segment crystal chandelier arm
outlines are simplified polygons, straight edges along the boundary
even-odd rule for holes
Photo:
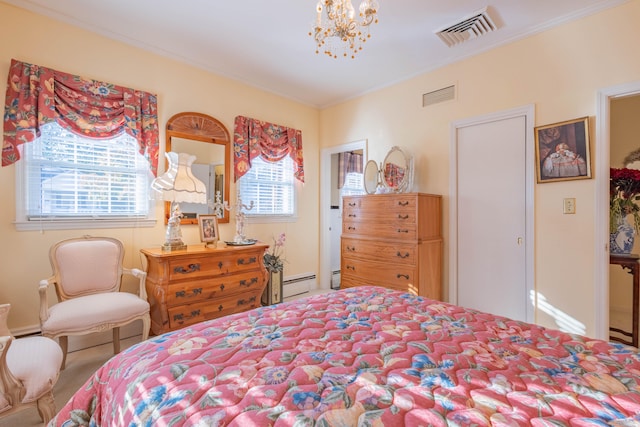
[[[364,43],[370,36],[369,32],[365,35],[361,32],[360,27],[368,27],[373,23],[378,23],[377,15],[378,5],[377,0],[363,0],[359,8],[360,22],[356,21],[354,8],[350,0],[319,0],[316,6],[317,19],[315,25],[309,35],[313,37],[317,44],[316,54],[322,49],[324,53],[337,59],[329,38],[334,38],[345,44],[343,56],[348,56],[347,50],[351,51],[351,59],[362,49],[359,43]]]

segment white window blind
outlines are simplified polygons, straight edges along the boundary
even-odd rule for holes
[[[293,172],[293,162],[289,156],[276,163],[267,162],[258,157],[252,160],[252,167],[238,182],[240,195],[244,204],[248,204],[253,201],[254,206],[251,210],[245,211],[246,217],[289,216],[295,215],[295,190]]]
[[[138,145],[134,138],[124,133],[114,138],[106,139],[84,138],[66,130],[56,123],[51,123],[42,127],[41,136],[31,143],[23,144],[23,160],[24,164],[23,183],[23,210],[28,221],[45,218],[49,220],[88,219],[104,218],[113,219],[121,218],[126,219],[147,217],[149,210],[149,192],[150,180],[149,163],[138,151]]]
[[[341,190],[341,195],[344,196],[365,194],[363,180],[363,174],[361,173],[351,172],[346,175],[344,184]]]

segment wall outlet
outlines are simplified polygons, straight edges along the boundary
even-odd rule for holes
[[[563,201],[563,214],[575,214],[576,210],[576,199],[574,198],[565,198]]]

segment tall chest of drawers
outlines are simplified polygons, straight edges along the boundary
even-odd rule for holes
[[[261,296],[267,283],[267,273],[263,259],[267,244],[258,243],[250,246],[238,246],[219,248],[206,248],[202,246],[189,246],[185,251],[165,252],[158,248],[140,250],[147,260],[147,269],[146,290],[150,306],[152,332],[157,335],[196,323],[230,314],[245,311],[260,306]]]
[[[367,285],[376,285],[404,291],[434,299],[441,299],[442,255],[443,247],[442,228],[441,196],[419,193],[402,193],[398,194],[379,194],[355,196],[345,196],[343,202],[341,248],[341,288]]]

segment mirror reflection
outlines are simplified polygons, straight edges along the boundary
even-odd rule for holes
[[[369,160],[365,167],[363,180],[366,193],[370,194],[374,194],[378,188],[379,184],[379,171],[377,163],[373,160]]]
[[[411,168],[411,162],[408,156],[398,147],[393,147],[389,152],[385,158],[382,168],[383,182],[386,187],[395,192],[402,192],[406,190],[410,182]]]
[[[181,203],[181,209],[184,216],[181,220],[181,224],[197,224],[197,214],[214,214],[214,203],[228,201],[230,178],[230,140],[228,132],[222,123],[210,116],[199,113],[188,112],[177,114],[170,118],[167,123],[165,152],[181,152],[195,155],[196,159],[192,165],[192,173],[207,186],[207,193],[208,205],[193,203]],[[219,223],[229,223],[229,212],[223,209],[217,212]],[[169,203],[165,203],[165,223],[171,215]]]
[[[204,182],[207,187],[207,200],[215,201],[216,194],[220,194],[220,200],[227,200],[224,190],[224,182],[225,150],[224,146],[215,144],[207,144],[197,141],[176,137],[172,137],[172,151],[188,153],[197,156],[191,167],[192,172],[195,177]],[[181,209],[184,215],[188,218],[197,218],[197,214],[212,214],[213,210],[210,206],[196,203],[181,203]]]

